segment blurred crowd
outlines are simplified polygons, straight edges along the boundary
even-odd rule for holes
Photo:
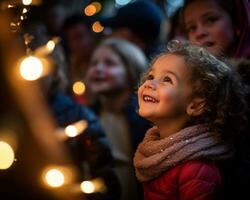
[[[229,59],[238,70],[245,83],[249,84],[248,70],[250,53],[250,4],[248,0],[187,0],[180,3],[174,13],[168,14],[164,6],[170,6],[167,1],[163,2],[150,0],[137,0],[122,6],[114,7],[111,13],[107,11],[97,15],[88,16],[83,12],[84,8],[69,10],[64,1],[45,1],[38,5],[30,6],[27,17],[22,23],[19,30],[12,34],[16,38],[20,51],[20,55],[31,54],[54,37],[59,40],[54,49],[47,57],[53,64],[48,74],[36,80],[36,93],[48,109],[48,115],[56,127],[63,129],[82,120],[86,122],[87,126],[78,136],[65,139],[62,144],[70,158],[71,162],[78,171],[76,181],[92,180],[99,178],[103,181],[105,192],[82,193],[75,199],[106,200],[138,200],[143,199],[142,186],[136,179],[133,163],[133,157],[138,145],[152,124],[138,115],[137,90],[144,73],[148,71],[149,67],[155,56],[163,52],[168,41],[173,40],[188,41],[205,48],[215,56],[222,56]],[[22,169],[26,171],[17,170],[18,165],[11,166],[12,174],[0,170],[0,198],[7,199],[59,199],[57,195],[52,195],[44,189],[44,192],[29,191],[26,184],[21,187],[21,175],[29,172],[32,165],[32,158],[27,156]],[[239,182],[240,187],[232,186],[237,194],[232,194],[231,199],[243,199],[241,195],[247,194],[249,175],[250,150],[248,146],[249,136],[242,134],[239,138],[238,156],[240,160],[234,168],[241,168],[234,175],[238,177],[245,177]],[[11,114],[17,112],[17,116],[23,117],[23,109],[18,104],[12,108]],[[1,118],[5,118],[5,113],[9,113],[5,106],[18,100],[8,102],[4,99]],[[83,92],[79,93],[72,90],[76,83],[82,84]],[[103,31],[95,31],[92,25],[97,22]],[[6,56],[4,44],[1,48],[1,57]],[[8,88],[8,78],[1,77],[1,82],[5,82]],[[39,102],[35,101],[29,109],[34,109]],[[24,35],[30,37],[30,41],[23,42]],[[15,99],[15,95],[10,94],[8,98]],[[66,195],[62,199],[74,199]],[[23,119],[27,124],[34,122]],[[41,127],[41,134],[47,130]],[[52,140],[57,138],[47,135]],[[88,2],[85,6],[90,5],[92,1]],[[244,131],[249,133],[249,127]],[[4,91],[0,97],[4,98]],[[41,115],[37,112],[36,117]],[[3,61],[2,65],[7,65]],[[35,140],[38,145],[39,140]],[[32,183],[32,178],[28,179]]]

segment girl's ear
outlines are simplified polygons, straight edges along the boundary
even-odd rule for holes
[[[193,117],[201,115],[205,110],[206,103],[204,99],[202,98],[200,98],[196,97],[196,99],[195,97],[187,107],[186,111],[189,116]]]

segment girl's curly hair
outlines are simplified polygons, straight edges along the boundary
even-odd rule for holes
[[[211,54],[204,48],[193,45],[188,42],[180,42],[176,40],[168,42],[167,51],[159,55],[153,62],[154,63],[156,59],[164,55],[171,54],[183,57],[185,62],[191,73],[190,76],[190,81],[193,92],[193,97],[199,97],[204,99],[206,103],[205,110],[203,114],[191,120],[191,124],[206,123],[211,127],[211,130],[226,139],[232,139],[233,136],[244,128],[247,123],[246,118],[246,102],[245,98],[247,89],[243,84],[239,76],[233,68],[226,60],[217,58]]]

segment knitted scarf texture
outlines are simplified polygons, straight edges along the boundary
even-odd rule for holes
[[[207,160],[220,161],[229,158],[232,154],[230,147],[224,142],[214,133],[209,131],[209,128],[204,124],[197,125],[185,128],[174,134],[168,137],[161,139],[157,127],[154,127],[148,130],[143,141],[138,147],[134,157],[134,164],[136,171],[136,175],[139,181],[143,182],[148,181],[159,176],[162,173],[166,171],[176,165],[186,161],[193,160]]]

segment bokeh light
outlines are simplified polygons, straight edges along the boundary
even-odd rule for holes
[[[80,186],[83,193],[85,193],[89,194],[94,192],[95,190],[95,186],[93,182],[89,181],[83,181]]]
[[[32,56],[27,56],[29,57],[24,58],[21,63],[20,66],[20,73],[23,78],[30,81],[38,79],[42,74],[43,70],[43,65],[40,59],[36,57]]]
[[[94,22],[92,26],[92,30],[97,33],[99,33],[103,31],[104,29],[104,27],[99,23],[101,22],[97,21],[95,22]]]
[[[70,125],[66,127],[65,130],[65,134],[69,137],[74,137],[78,135],[78,131],[76,127],[74,125]]]
[[[93,5],[91,4],[87,6],[84,10],[85,15],[88,16],[93,16],[97,11],[96,7]]]
[[[65,181],[64,175],[60,170],[56,169],[51,169],[47,171],[45,175],[45,179],[48,185],[52,187],[59,187],[63,185],[64,183],[64,179]]]
[[[84,83],[80,81],[78,81],[74,83],[73,86],[73,92],[78,95],[81,95],[85,92],[86,88]]]
[[[28,12],[29,11],[25,8],[24,7],[22,13],[24,14]]]
[[[22,0],[22,2],[24,5],[28,5],[32,4],[32,0]]]
[[[98,2],[92,2],[91,5],[95,6],[96,10],[96,13],[100,12],[101,8],[102,10],[102,5]]]
[[[55,43],[53,40],[49,40],[46,45],[46,46],[49,51],[53,51],[54,49],[56,44]]]
[[[69,137],[74,137],[82,133],[83,133],[83,131],[87,128],[88,124],[87,121],[83,120],[79,120],[81,121],[78,121],[70,125],[68,125],[65,129],[65,134]]]
[[[8,143],[1,141],[0,142],[0,168],[1,170],[6,169],[7,169],[11,166],[14,161],[14,152],[12,148]]]
[[[121,5],[119,6],[123,6],[129,3],[131,0],[116,0],[116,4]]]

